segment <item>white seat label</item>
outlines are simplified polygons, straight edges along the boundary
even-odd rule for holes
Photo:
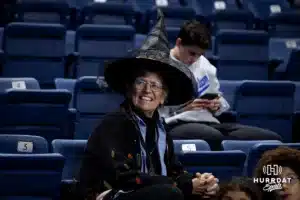
[[[12,81],[12,88],[15,89],[26,89],[26,85],[25,81]]]
[[[285,42],[287,48],[289,49],[293,49],[297,48],[297,44],[295,40],[287,40],[286,43]]]
[[[18,152],[22,152],[31,153],[33,152],[33,143],[31,142],[18,141],[17,150]]]
[[[215,1],[214,4],[215,9],[218,10],[225,10],[226,8],[226,3],[223,1]]]
[[[185,152],[195,152],[196,150],[196,145],[194,144],[182,144],[182,151]]]
[[[278,5],[270,5],[270,12],[273,13],[281,13],[281,7]]]
[[[94,0],[94,2],[99,3],[106,3],[108,1],[106,0]]]
[[[167,7],[168,5],[168,0],[156,0],[156,6],[163,7]]]

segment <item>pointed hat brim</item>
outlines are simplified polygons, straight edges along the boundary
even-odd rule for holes
[[[196,82],[194,81],[194,77],[190,70],[184,66],[174,65],[170,64],[171,59],[162,59],[158,61],[157,59],[150,59],[145,56],[139,56],[141,57],[127,58],[109,63],[106,64],[104,74],[105,80],[111,89],[126,96],[127,90],[127,86],[133,82],[131,81],[137,77],[133,77],[133,76],[137,70],[142,70],[152,72],[156,72],[162,77],[163,81],[168,89],[168,96],[165,105],[177,105],[185,103],[191,99],[195,98],[196,94]]]

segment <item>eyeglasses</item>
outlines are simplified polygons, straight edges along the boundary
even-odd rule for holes
[[[161,91],[163,89],[163,85],[161,83],[155,82],[148,82],[141,78],[137,78],[134,83],[135,87],[140,90],[144,90],[142,89],[146,88],[147,85],[149,85],[151,90],[155,92]]]

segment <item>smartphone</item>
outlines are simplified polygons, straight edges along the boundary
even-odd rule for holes
[[[205,94],[199,97],[201,99],[213,100],[214,99],[220,96],[218,95],[220,94],[214,93],[209,93]]]

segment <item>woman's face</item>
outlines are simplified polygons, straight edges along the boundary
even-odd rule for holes
[[[280,192],[279,190],[279,194],[283,200],[300,200],[300,186],[299,177],[291,168],[287,167],[283,167],[282,169],[282,173],[278,176],[281,178],[290,178],[290,183],[283,183],[282,186],[283,188]]]
[[[251,200],[251,199],[245,192],[241,191],[228,191],[222,198],[222,200]]]
[[[166,93],[163,86],[163,82],[159,75],[155,73],[150,72],[146,72],[144,75],[136,78],[133,84],[133,87],[131,95],[132,102],[134,106],[143,112],[146,116],[151,117],[160,104],[163,104],[166,97]]]

